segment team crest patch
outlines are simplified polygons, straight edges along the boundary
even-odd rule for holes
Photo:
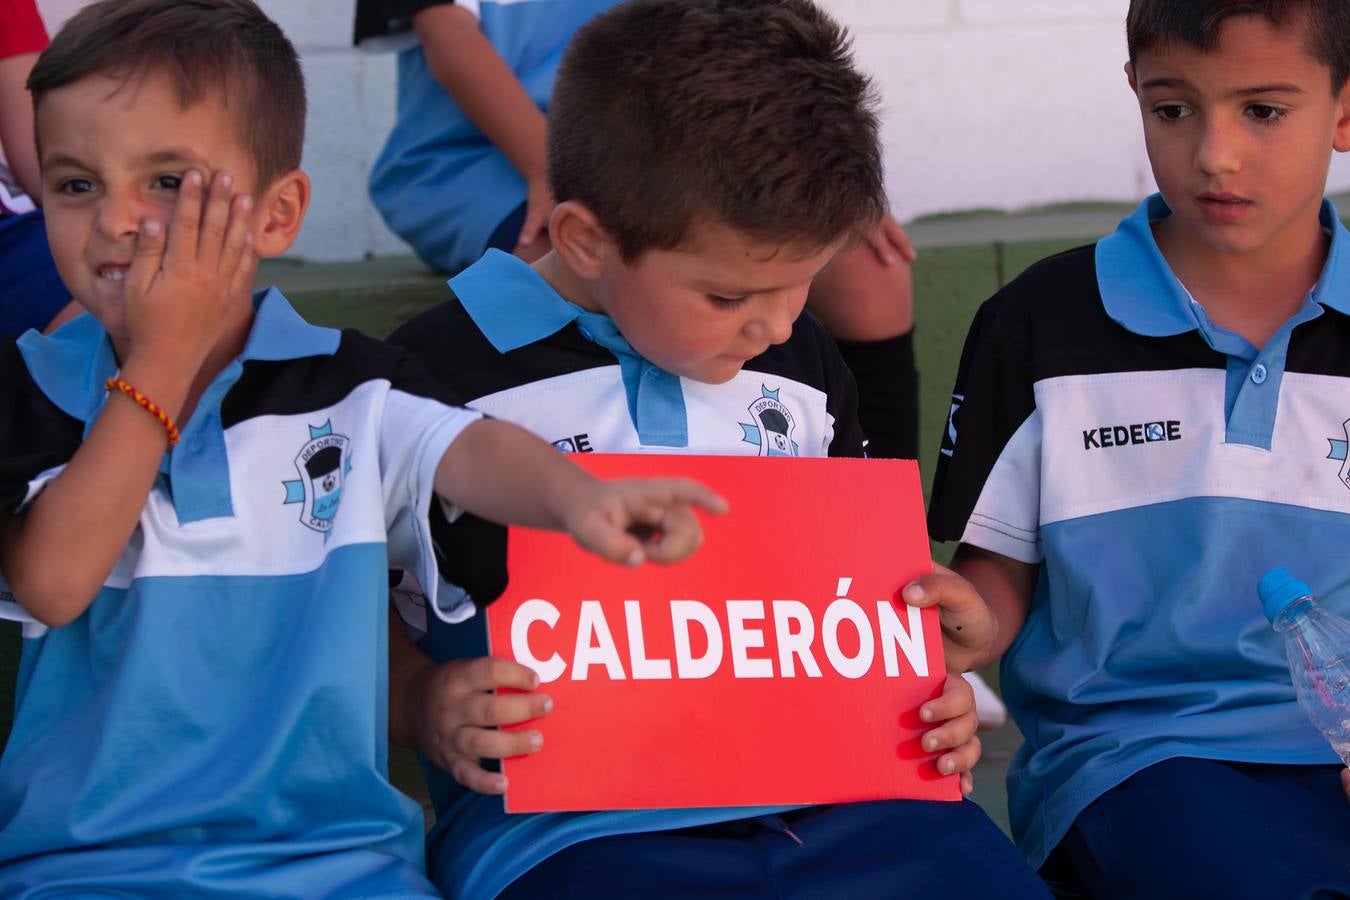
[[[771,391],[761,384],[761,396],[749,405],[748,409],[755,424],[739,423],[743,431],[743,441],[758,446],[760,456],[794,457],[799,456],[799,448],[793,437],[795,429],[795,418],[790,410],[779,398],[779,390]]]
[[[351,471],[350,440],[347,436],[333,433],[331,419],[319,427],[309,426],[310,441],[302,446],[294,461],[300,479],[282,481],[286,491],[285,504],[302,504],[299,520],[303,525],[324,535],[325,542],[330,536],[341,499],[345,475]]]
[[[1350,489],[1350,459],[1346,459],[1350,454],[1350,418],[1341,424],[1346,439],[1328,438],[1330,448],[1327,459],[1342,462],[1338,477],[1343,485]]]

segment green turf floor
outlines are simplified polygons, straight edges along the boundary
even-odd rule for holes
[[[925,485],[930,484],[936,451],[949,407],[948,398],[968,325],[980,302],[1038,258],[1084,242],[1059,240],[924,248],[915,266],[916,350],[920,374],[922,471]],[[288,262],[272,263],[263,275],[278,282],[301,313],[314,323],[356,328],[381,338],[411,316],[444,298],[442,279],[429,275],[407,260],[301,267]],[[985,760],[977,772],[977,797],[995,820],[1007,828],[1002,774],[1019,738],[1011,727],[987,736]],[[19,633],[10,623],[0,623],[0,742],[8,735],[18,663]],[[391,776],[403,789],[425,799],[412,755],[397,751],[391,754]],[[944,562],[951,548],[938,547],[934,552]],[[988,671],[985,677],[996,685],[997,672]]]

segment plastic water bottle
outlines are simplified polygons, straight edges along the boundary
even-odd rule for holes
[[[1268,572],[1259,582],[1258,591],[1266,615],[1275,629],[1284,636],[1286,651],[1299,704],[1346,764],[1350,767],[1350,622],[1319,606],[1309,587],[1295,578],[1282,566]]]

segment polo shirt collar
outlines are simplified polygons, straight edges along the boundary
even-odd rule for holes
[[[563,298],[549,283],[524,261],[498,250],[489,250],[480,260],[447,282],[476,326],[498,352],[507,353],[548,338],[575,322],[583,338],[610,352],[619,364],[630,418],[643,446],[688,447],[688,419],[681,379],[646,360],[628,342],[611,318],[603,314],[587,311]]]
[[[472,320],[495,349],[503,354],[552,336],[580,318],[584,310],[566,300],[528,264],[513,255],[491,248],[481,259],[447,282]]]
[[[312,325],[304,320],[294,309],[278,288],[272,287],[254,294],[255,319],[239,361],[282,361],[317,356],[330,356],[336,353],[341,339],[341,333],[336,329]]]
[[[1159,193],[1146,198],[1112,235],[1098,242],[1095,253],[1098,285],[1106,311],[1115,321],[1136,334],[1154,337],[1174,336],[1202,328],[1188,293],[1173,273],[1157,246],[1150,225],[1172,213]],[[1312,301],[1350,315],[1350,238],[1330,200],[1324,199],[1320,211],[1321,225],[1331,233],[1331,245],[1323,271],[1311,295]]]
[[[19,338],[19,346],[32,377],[49,399],[65,413],[89,424],[102,407],[107,379],[117,373],[118,367],[111,342],[102,325],[88,312],[64,325],[50,336],[31,331]],[[277,361],[336,353],[340,340],[340,331],[306,324],[276,287],[254,294],[255,318],[239,361]]]

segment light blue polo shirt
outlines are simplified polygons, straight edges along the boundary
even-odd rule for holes
[[[13,728],[0,765],[0,896],[270,897],[439,896],[424,875],[422,810],[387,782],[387,569],[403,565],[434,585],[435,562],[426,522],[437,464],[449,444],[478,414],[452,406],[406,355],[359,334],[309,326],[275,289],[261,296],[246,348],[209,386],[164,463],[128,547],[85,613],[61,628],[26,625]],[[117,370],[111,344],[98,322],[86,314],[47,338],[32,332],[0,352],[0,502],[8,509],[26,507],[71,458],[108,396],[103,382]],[[24,619],[22,607],[0,580],[0,617]]]
[[[1099,244],[1042,261],[985,304],[972,327],[956,388],[929,518],[934,537],[977,546],[1040,567],[1030,614],[1002,662],[1003,695],[1027,740],[1009,772],[1009,803],[1015,837],[1033,866],[1040,866],[1086,806],[1148,765],[1176,757],[1282,764],[1334,763],[1337,757],[1297,706],[1281,640],[1266,622],[1255,592],[1259,576],[1277,564],[1299,574],[1334,612],[1350,614],[1350,491],[1345,448],[1350,435],[1350,238],[1328,201],[1320,213],[1331,244],[1323,272],[1297,311],[1261,349],[1214,324],[1172,273],[1153,240],[1151,223],[1171,213],[1155,195]]]

